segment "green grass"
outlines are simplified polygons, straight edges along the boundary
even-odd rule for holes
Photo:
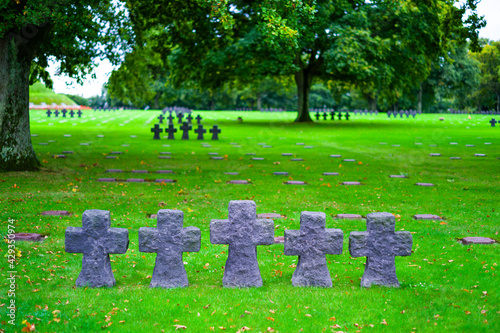
[[[293,113],[243,113],[243,123],[236,122],[237,112],[200,112],[205,125],[219,124],[222,130],[220,142],[207,140],[213,148],[203,148],[192,132],[190,141],[169,140],[153,141],[150,130],[160,112],[85,112],[81,119],[46,118],[42,111],[31,112],[32,142],[44,169],[37,173],[20,172],[0,174],[1,233],[6,235],[8,218],[14,219],[17,232],[38,232],[49,236],[43,243],[17,243],[23,255],[17,260],[16,327],[3,322],[0,327],[8,332],[21,331],[23,319],[35,324],[38,331],[141,332],[174,332],[177,325],[185,325],[190,332],[236,331],[246,326],[254,332],[382,331],[403,332],[417,331],[500,332],[499,244],[464,246],[456,240],[466,236],[483,236],[498,239],[500,129],[489,127],[488,116],[446,115],[441,123],[438,115],[422,115],[414,119],[388,119],[384,116],[353,116],[351,121],[320,122],[313,124],[293,124]],[[258,246],[258,259],[265,286],[257,289],[222,289],[223,266],[227,257],[227,246],[209,244],[209,224],[211,219],[227,218],[228,201],[248,198],[256,202],[258,213],[277,212],[287,217],[275,220],[275,236],[282,236],[285,229],[298,229],[301,210],[326,212],[328,228],[341,228],[344,232],[344,252],[340,255],[326,255],[334,288],[292,288],[291,277],[298,257],[283,256],[283,245]],[[377,211],[396,213],[396,229],[413,232],[413,254],[409,257],[396,257],[396,268],[401,287],[397,289],[377,287],[362,290],[360,283],[366,258],[350,258],[348,250],[349,232],[366,230],[365,222],[332,219],[337,213],[358,213],[363,215]],[[117,286],[113,288],[85,289],[74,287],[81,265],[82,255],[64,253],[64,231],[69,226],[81,226],[81,215],[87,209],[111,210],[112,227],[129,228],[130,244],[127,254],[111,256]],[[184,226],[198,226],[202,232],[201,252],[184,254],[190,286],[182,289],[166,290],[148,288],[156,255],[138,252],[138,228],[145,226],[155,227],[156,221],[146,217],[163,208],[184,210]],[[120,179],[136,177],[178,179],[176,184],[132,183],[99,183],[95,179],[112,176],[103,172],[108,168],[160,170],[173,169],[176,175],[149,175],[115,174]],[[0,313],[4,321],[9,299],[6,295],[8,270],[5,257],[0,267],[5,291],[0,294]],[[446,221],[415,221],[411,217],[419,212],[444,216]],[[39,215],[43,210],[70,210],[72,217],[49,217]],[[252,185],[230,185],[225,182],[231,179],[250,179]],[[290,179],[307,181],[308,186],[290,186],[281,184]],[[294,163],[280,154],[288,152],[305,159]],[[63,150],[75,150],[67,159],[52,159]],[[104,159],[113,150],[124,151],[117,160]],[[172,160],[157,159],[161,151],[172,151]],[[341,186],[341,181],[361,181],[365,186]],[[210,160],[207,152],[218,152],[225,160]],[[265,161],[253,161],[245,153],[254,152]],[[273,176],[273,171],[288,171],[291,177]],[[389,174],[406,174],[408,179],[389,179]],[[432,182],[436,187],[417,187],[416,182]],[[224,175],[225,170],[241,172],[238,176]],[[328,171],[339,172],[339,176],[321,176]],[[0,257],[6,255],[7,245],[2,243]],[[297,146],[298,142],[313,145],[314,149]],[[342,162],[343,157],[357,159],[355,163]],[[329,154],[342,154],[342,159],[330,158]],[[263,148],[257,143],[268,143],[273,148]],[[429,157],[434,152],[442,153],[442,157]],[[487,157],[474,157],[474,153],[485,153]],[[45,147],[38,143],[56,140]],[[463,160],[448,160],[452,156],[460,156]],[[232,147],[231,142],[238,142],[241,148]],[[90,146],[79,146],[83,142],[92,142]]]
[[[37,82],[31,86],[29,91],[30,95],[29,102],[39,106],[43,102],[50,106],[53,102],[59,105],[63,103],[67,105],[77,105],[72,99],[67,96],[63,94],[56,94],[51,90],[45,87],[41,82]]]

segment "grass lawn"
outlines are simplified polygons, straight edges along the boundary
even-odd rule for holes
[[[29,102],[36,104],[34,105],[40,105],[43,101],[48,105],[55,103],[59,105],[63,103],[67,105],[76,105],[76,103],[69,97],[63,94],[58,94],[54,93],[51,89],[46,88],[40,81],[30,86],[29,96],[30,96]]]
[[[15,329],[7,322],[8,288],[7,243],[0,245],[2,289],[0,296],[1,330],[21,332],[23,320],[35,325],[38,332],[170,332],[183,329],[192,332],[228,331],[277,332],[387,331],[400,332],[443,331],[466,332],[500,332],[499,245],[463,245],[456,240],[468,236],[483,236],[499,240],[500,208],[500,128],[490,128],[490,116],[444,115],[445,121],[439,121],[439,115],[423,115],[408,119],[353,115],[350,121],[322,121],[312,124],[293,124],[294,113],[193,112],[202,115],[205,127],[218,124],[221,129],[220,141],[211,141],[208,134],[204,140],[213,147],[206,149],[191,131],[189,141],[180,141],[180,130],[174,140],[153,140],[151,130],[160,112],[85,112],[81,119],[47,118],[41,110],[31,113],[32,141],[43,167],[42,172],[0,173],[0,233],[7,234],[8,219],[13,219],[17,232],[36,232],[49,236],[43,243],[16,243],[18,249]],[[326,256],[334,288],[292,288],[291,279],[298,257],[283,256],[283,245],[258,246],[258,258],[264,286],[250,289],[224,289],[221,284],[228,246],[210,244],[209,225],[211,219],[227,218],[229,200],[255,200],[258,213],[280,212],[285,218],[275,220],[275,236],[283,236],[285,229],[299,229],[300,211],[320,211],[327,214],[326,228],[341,228],[344,233],[343,254]],[[401,288],[359,287],[366,258],[350,258],[347,240],[351,231],[366,231],[364,220],[341,220],[332,218],[341,213],[367,214],[379,210],[396,214],[396,230],[412,231],[413,237],[412,256],[396,258],[396,268]],[[82,255],[64,252],[64,231],[69,226],[81,226],[81,214],[88,209],[102,209],[111,211],[112,227],[129,228],[130,244],[126,254],[110,256],[117,285],[113,288],[74,288],[81,267]],[[176,209],[184,211],[184,226],[196,226],[202,230],[201,252],[183,254],[190,284],[188,288],[168,290],[149,288],[156,255],[138,252],[138,229],[145,226],[156,227],[156,220],[147,217],[161,209]],[[176,178],[175,184],[96,182],[101,177],[132,178]],[[413,220],[412,215],[425,213],[441,215],[445,220]],[[71,217],[40,216],[45,210],[69,210]],[[306,180],[307,186],[283,185],[284,180]],[[250,179],[251,185],[225,184],[232,179]],[[65,150],[74,150],[66,159],[51,158]],[[122,151],[117,160],[104,158],[112,151]],[[173,169],[174,175],[156,175],[156,170]],[[225,160],[211,160],[208,152],[218,152]],[[342,186],[343,181],[360,181],[363,186]],[[292,161],[281,153],[291,153],[305,161]],[[106,174],[105,169],[124,169],[122,174]],[[171,152],[172,159],[159,159],[160,152]],[[149,170],[150,174],[132,174],[133,169]],[[290,176],[274,176],[275,171],[288,171]],[[433,187],[415,186],[417,182],[434,183]],[[388,178],[393,174],[407,175],[406,179]],[[322,172],[338,172],[339,176],[323,176]],[[262,161],[252,160],[248,153],[255,153]],[[225,175],[227,171],[240,172],[237,176]],[[342,158],[331,158],[330,154],[341,154]],[[310,150],[297,143],[313,146]],[[243,123],[235,121],[241,114]],[[480,152],[487,157],[474,157]],[[457,155],[462,160],[449,160]]]

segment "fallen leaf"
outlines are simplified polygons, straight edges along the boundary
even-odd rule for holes
[[[172,325],[177,328],[174,330],[182,329],[186,329],[187,327],[183,325]]]

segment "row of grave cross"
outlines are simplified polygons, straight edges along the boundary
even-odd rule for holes
[[[78,116],[78,118],[81,118],[81,115],[84,113],[80,110],[77,111],[79,112],[73,112],[75,111],[71,110],[69,112],[65,109],[64,109],[60,112],[57,110],[56,109],[53,113],[50,109],[46,112],[48,118],[50,118],[52,114],[54,114],[56,118],[57,116],[58,118],[59,114],[62,114],[62,117],[66,117],[67,112],[72,118],[73,118],[76,113]]]
[[[176,118],[170,114],[169,115],[169,116],[165,118],[162,114],[156,118],[158,119],[160,124],[163,124],[163,120],[167,119],[169,125],[173,125],[173,120]],[[203,118],[198,114],[195,118],[192,117],[190,113],[186,118],[188,124],[191,124],[193,119],[197,119],[196,120],[198,125],[200,125]],[[178,118],[178,124],[183,124],[183,113],[179,113],[175,116]]]
[[[186,122],[185,122],[178,128],[183,132],[181,140],[189,140],[189,133],[192,129],[192,125]],[[172,123],[165,128],[165,131],[168,135],[167,140],[175,140],[174,134],[177,130]],[[160,140],[160,135],[164,130],[164,129],[160,128],[160,124],[155,124],[151,130],[154,134],[153,140]],[[204,134],[208,131],[201,124],[194,131],[197,135],[197,140],[204,140]],[[214,125],[209,131],[212,135],[211,140],[219,140],[218,134],[222,133],[221,132],[221,128],[220,130],[217,125]]]
[[[492,118],[489,122],[491,125],[491,127],[495,127],[496,123],[498,123],[498,121],[494,118]]]
[[[229,245],[222,283],[224,287],[259,287],[263,285],[258,264],[256,246],[261,245],[270,245],[274,243],[274,221],[269,219],[257,219],[255,202],[247,200],[230,201],[228,219],[224,220],[212,220],[210,224],[210,243],[215,244],[225,244]],[[65,234],[65,250],[69,253],[83,253],[82,269],[76,281],[77,287],[93,287],[112,286],[116,284],[112,271],[109,254],[122,254],[127,251],[129,243],[128,230],[124,228],[110,228],[110,212],[101,210],[86,210],[82,217],[82,227],[67,227]],[[201,242],[201,231],[195,227],[183,227],[183,212],[176,210],[160,210],[157,215],[157,228],[141,227],[138,232],[140,252],[157,253],[156,260],[150,287],[176,288],[188,286],[188,280],[182,258],[183,252],[199,252]],[[349,239],[349,252],[352,257],[368,257],[360,286],[381,285],[395,287],[399,286],[395,268],[395,256],[410,256],[412,247],[412,234],[407,231],[395,231],[395,216],[389,213],[373,213],[367,215],[367,232],[351,232]],[[341,229],[326,229],[326,215],[321,212],[302,212],[300,219],[300,230],[285,230],[284,254],[290,256],[298,256],[298,264],[292,278],[292,286],[301,286],[332,287],[332,282],[324,254],[342,254],[344,234]]]
[[[399,112],[395,111],[387,111],[387,115],[389,119],[393,114],[394,118],[397,118],[398,113],[401,119],[402,117],[403,119],[403,114],[404,116],[405,114],[408,119],[410,115],[413,116],[414,119],[418,113],[416,110],[404,110],[406,111],[400,110]]]
[[[327,120],[328,116],[329,115],[325,112],[321,113],[323,114],[321,115],[320,112],[316,112],[315,116],[316,120],[320,120],[320,118],[322,115],[323,119],[323,120]],[[331,111],[329,112],[330,118],[330,120],[335,120],[335,115],[336,115],[335,111]],[[345,111],[345,115],[344,116],[346,120],[349,120],[350,115],[348,111]],[[341,111],[339,111],[337,116],[339,121],[340,120],[341,120],[343,115],[342,115]]]

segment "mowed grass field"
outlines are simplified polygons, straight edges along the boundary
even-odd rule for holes
[[[9,218],[13,220],[17,232],[35,232],[49,236],[41,243],[16,243],[19,257],[16,266],[16,326],[8,324],[8,287],[7,243],[0,245],[2,292],[0,298],[1,330],[19,333],[29,322],[40,332],[170,332],[181,330],[193,332],[228,331],[273,332],[378,332],[382,331],[401,332],[443,331],[462,332],[500,332],[499,245],[463,245],[456,240],[468,236],[484,236],[499,240],[500,210],[500,127],[491,128],[488,122],[493,116],[443,115],[418,115],[416,119],[353,115],[350,121],[319,121],[313,124],[293,124],[295,113],[225,112],[192,112],[202,116],[206,129],[217,123],[222,130],[219,141],[211,141],[209,134],[200,142],[192,131],[189,141],[181,141],[181,132],[176,132],[176,140],[153,140],[151,130],[160,111],[85,112],[81,119],[47,118],[43,111],[31,112],[32,142],[43,167],[41,172],[0,173],[0,232],[6,236]],[[258,247],[258,259],[264,284],[262,288],[224,289],[222,279],[228,246],[210,244],[209,226],[211,219],[226,219],[229,200],[255,200],[258,213],[280,213],[284,218],[274,220],[275,236],[283,236],[284,230],[300,228],[300,211],[319,211],[327,214],[326,228],[341,228],[344,233],[343,254],[326,256],[334,287],[328,289],[291,287],[291,279],[298,257],[284,256],[282,244]],[[366,214],[379,211],[394,213],[396,217],[396,230],[412,231],[413,237],[412,256],[395,258],[401,288],[359,287],[366,258],[351,258],[347,249],[350,231],[366,231],[366,221],[333,219],[339,213]],[[129,228],[130,242],[127,254],[110,255],[117,284],[114,288],[75,288],[75,282],[81,268],[82,254],[69,254],[64,251],[64,231],[69,226],[81,226],[82,213],[89,208],[111,211],[112,227]],[[184,225],[201,228],[201,250],[197,253],[185,253],[183,258],[190,284],[187,288],[167,290],[149,288],[156,255],[138,252],[138,229],[145,226],[156,227],[156,220],[147,217],[161,209],[176,209],[184,211]],[[96,182],[102,177],[158,179],[175,178],[175,184]],[[445,220],[413,220],[412,215],[424,213],[441,215]],[[71,217],[40,216],[45,210],[69,210]],[[286,180],[303,180],[307,186],[283,185]],[[75,151],[65,159],[51,158],[64,150]],[[249,179],[250,185],[226,184],[233,179]],[[363,186],[343,186],[343,181],[360,181]],[[123,151],[116,159],[105,159],[111,151]],[[217,152],[224,160],[211,160],[208,152]],[[291,153],[304,161],[292,161],[281,153]],[[171,152],[171,159],[159,159],[160,152]],[[122,174],[105,173],[106,169],[124,169]],[[290,176],[274,176],[275,171],[288,171]],[[175,174],[156,174],[156,170],[173,170]],[[433,187],[415,186],[417,182],[434,183]],[[148,170],[149,174],[132,174],[131,170]],[[388,178],[393,174],[407,175],[406,179]],[[339,176],[323,176],[322,172],[338,172]],[[341,154],[342,158],[331,158],[330,154]],[[223,172],[240,172],[235,177]],[[201,142],[211,144],[210,148],[202,147]],[[261,162],[250,157],[264,157]],[[474,157],[477,152],[487,157]]]

